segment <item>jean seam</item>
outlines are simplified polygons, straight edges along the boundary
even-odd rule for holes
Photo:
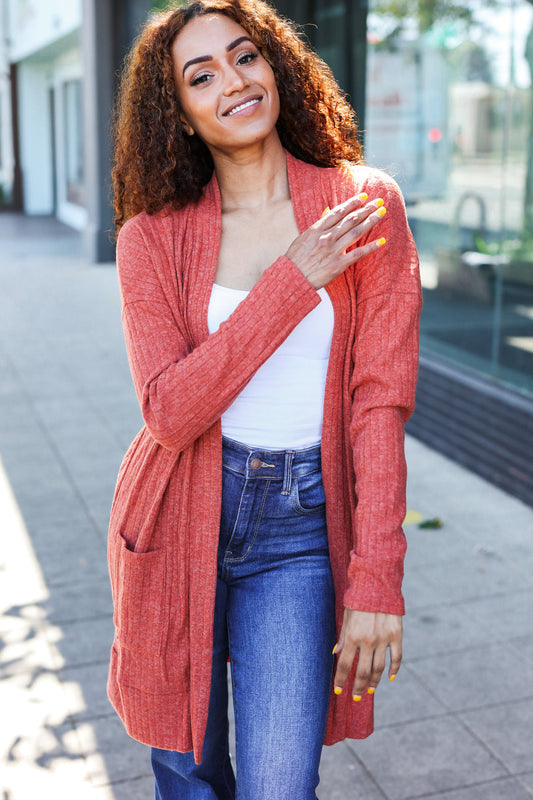
[[[228,464],[224,463],[223,462],[222,467],[222,468],[230,471],[234,474],[243,477],[245,476],[245,471],[241,470],[238,469]]]
[[[294,511],[302,516],[306,516],[319,513],[323,513],[326,507],[326,502],[310,509],[304,509],[299,503],[299,494],[298,477],[296,477],[293,483],[294,491],[291,493],[290,498],[291,505]],[[294,500],[297,496],[298,501]]]
[[[238,716],[237,705],[235,701],[236,695],[236,689],[237,679],[233,667],[233,663],[231,659],[232,649],[232,635],[231,630],[232,626],[228,614],[227,621],[228,647],[230,659],[230,669],[232,688],[232,697],[234,716],[235,746],[235,762],[237,767],[238,737],[238,733],[240,729],[238,721]],[[236,779],[236,800],[238,796],[237,777]]]
[[[272,480],[270,479],[264,488],[263,495],[260,508],[257,515],[255,527],[248,547],[246,551],[242,556],[235,558],[224,558],[224,564],[235,564],[242,563],[248,556],[255,542],[260,524],[262,515],[266,502],[267,494]],[[240,501],[239,507],[239,511],[235,525],[232,532],[232,537],[233,535],[239,518],[241,507],[241,503]],[[246,484],[241,496],[241,501],[245,491]],[[230,538],[229,545],[231,542],[231,536]]]

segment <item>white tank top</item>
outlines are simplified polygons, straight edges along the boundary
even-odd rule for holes
[[[258,370],[222,417],[222,435],[250,446],[268,449],[300,449],[319,444],[321,439],[325,383],[334,322],[333,308],[326,289],[319,289],[321,302],[299,323],[280,346]],[[209,333],[215,332],[246,296],[249,292],[213,284],[208,311]]]

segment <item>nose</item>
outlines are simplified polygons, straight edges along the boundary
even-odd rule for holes
[[[237,68],[228,65],[224,79],[224,95],[228,96],[236,92],[240,91],[248,85],[249,85],[249,81],[243,72]]]

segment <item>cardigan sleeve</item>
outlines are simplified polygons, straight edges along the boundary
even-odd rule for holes
[[[344,598],[345,607],[366,611],[405,614],[405,609],[401,589],[406,542],[402,527],[405,516],[406,468],[404,449],[404,425],[414,409],[415,392],[418,366],[419,321],[422,302],[417,253],[407,222],[404,203],[399,189],[392,179],[381,175],[380,185],[372,187],[373,195],[380,194],[385,200],[387,214],[379,228],[379,235],[386,238],[387,244],[370,257],[358,263],[354,272],[356,287],[356,331],[353,349],[353,371],[350,389],[353,398],[350,437],[354,463],[356,500],[354,526],[355,536],[348,572],[348,585]]]
[[[154,262],[165,254],[154,252],[153,238],[146,235],[142,219],[132,218],[121,231],[117,245],[117,264],[123,304],[123,324],[130,367],[146,427],[155,440],[168,449],[182,452],[217,421],[258,369],[286,338],[293,329],[320,301],[320,296],[295,265],[283,256],[267,269],[251,291],[227,320],[198,346],[192,348],[183,314],[170,303]]]

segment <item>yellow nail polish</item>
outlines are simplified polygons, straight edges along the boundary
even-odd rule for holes
[[[378,208],[382,207],[384,205],[384,201],[382,198],[378,198],[378,199],[374,201]]]
[[[386,208],[384,207],[380,207],[376,213],[380,216],[383,217],[386,213]]]
[[[358,195],[358,199],[362,202],[366,201],[368,198],[368,194],[366,193],[362,193]]]
[[[356,702],[360,702],[362,699],[362,697],[354,694],[352,697],[353,701]]]
[[[330,211],[330,209],[328,205],[323,211],[321,216],[323,217],[324,215]]]
[[[396,675],[391,675],[393,676],[390,676],[389,680],[392,681],[394,681],[396,677]]]
[[[332,651],[332,654],[335,654],[337,650],[338,646],[338,644],[335,644],[335,645]]]
[[[335,688],[334,686],[334,691],[335,695],[340,695],[342,693],[342,689],[341,688],[336,686]]]
[[[375,693],[375,687],[369,687],[367,691],[367,693],[371,695]]]
[[[382,237],[382,238],[379,239],[377,243],[380,247],[384,245],[386,243],[386,239]]]

